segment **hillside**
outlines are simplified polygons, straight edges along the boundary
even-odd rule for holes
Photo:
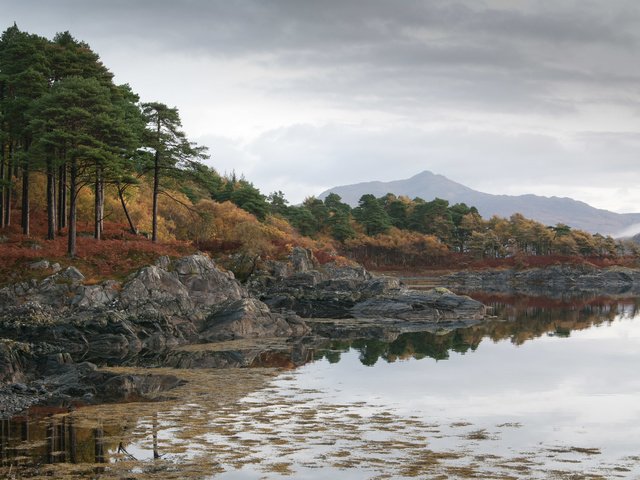
[[[369,194],[379,197],[389,193],[407,196],[411,198],[418,197],[428,200],[438,197],[447,200],[452,204],[461,203],[476,207],[483,218],[489,218],[494,215],[508,217],[515,213],[521,213],[526,217],[548,225],[564,224],[593,233],[600,233],[604,235],[622,236],[624,231],[638,224],[637,228],[640,232],[640,214],[620,214],[593,207],[585,203],[565,197],[546,197],[529,194],[516,196],[506,195],[495,195],[477,191],[429,171],[424,171],[408,179],[385,182],[375,181],[335,187],[325,191],[318,197],[323,199],[330,193],[337,193],[345,203],[355,206],[362,195]]]

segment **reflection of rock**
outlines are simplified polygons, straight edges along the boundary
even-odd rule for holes
[[[307,344],[301,340],[289,341],[272,338],[257,338],[253,339],[235,340],[208,344],[192,345],[173,350],[162,359],[162,364],[169,367],[190,369],[197,368],[226,368],[255,367],[281,367],[290,368],[302,365],[312,360],[313,349],[318,342],[311,341]]]

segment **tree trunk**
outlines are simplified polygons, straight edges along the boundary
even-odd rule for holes
[[[69,226],[68,235],[68,255],[72,258],[74,258],[76,254],[76,237],[77,231],[76,216],[77,184],[77,161],[75,158],[71,160],[70,175],[70,186],[68,226]]]
[[[22,169],[22,188],[21,217],[21,221],[22,231],[24,235],[29,236],[30,232],[30,219],[29,210],[30,206],[29,197],[29,182],[30,178],[29,165],[26,161]]]
[[[4,226],[6,227],[10,226],[11,222],[11,209],[12,187],[13,156],[14,149],[12,144],[10,144],[9,149],[9,153],[6,176],[7,184],[5,191],[5,199],[4,206],[5,210],[4,219]]]
[[[126,217],[129,224],[130,230],[133,235],[137,235],[138,231],[134,224],[130,215],[128,211],[124,197],[124,191],[119,184],[117,185],[118,195],[120,200]]]
[[[0,228],[4,227],[4,219],[5,213],[4,209],[5,191],[5,187],[4,183],[5,179],[5,166],[8,156],[9,148],[7,144],[3,144],[2,149],[2,157],[0,160]]]
[[[59,231],[66,227],[67,211],[67,172],[66,163],[59,167],[58,182],[58,229]]]
[[[159,159],[160,155],[157,149],[155,153],[154,172],[153,197],[152,218],[152,242],[157,243],[157,227],[158,205],[159,181]]]
[[[48,157],[47,162],[47,221],[48,227],[47,236],[47,240],[53,240],[55,237],[56,216],[55,195],[55,174],[52,159]]]
[[[102,170],[98,167],[96,170],[95,191],[94,200],[94,238],[97,240],[101,240],[103,231],[104,205],[104,184],[102,176]]]

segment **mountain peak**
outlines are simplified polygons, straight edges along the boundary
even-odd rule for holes
[[[508,218],[515,213],[521,213],[526,217],[548,225],[564,224],[593,233],[616,235],[635,224],[640,223],[640,214],[620,214],[592,207],[585,203],[566,197],[546,197],[530,194],[516,196],[508,195],[495,195],[474,190],[439,174],[425,170],[407,179],[386,182],[373,181],[335,187],[325,191],[318,196],[322,199],[331,192],[341,196],[343,201],[353,206],[357,205],[361,195],[372,194],[377,197],[390,193],[407,196],[411,198],[419,197],[428,201],[436,197],[448,200],[450,204],[465,203],[470,206],[475,206],[484,218],[489,218],[495,215]]]

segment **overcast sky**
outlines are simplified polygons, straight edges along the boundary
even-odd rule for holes
[[[365,181],[402,179],[428,169],[478,190],[495,193],[569,196],[617,212],[640,212],[640,3],[636,0],[562,0],[546,1],[492,0],[447,1],[377,0],[108,0],[0,0],[0,15],[6,28],[15,20],[21,29],[49,37],[64,29],[90,44],[121,83],[129,83],[144,101],[160,101],[179,108],[188,137],[210,148],[211,163],[218,171],[242,173],[265,193],[281,189],[293,204],[335,185]]]

